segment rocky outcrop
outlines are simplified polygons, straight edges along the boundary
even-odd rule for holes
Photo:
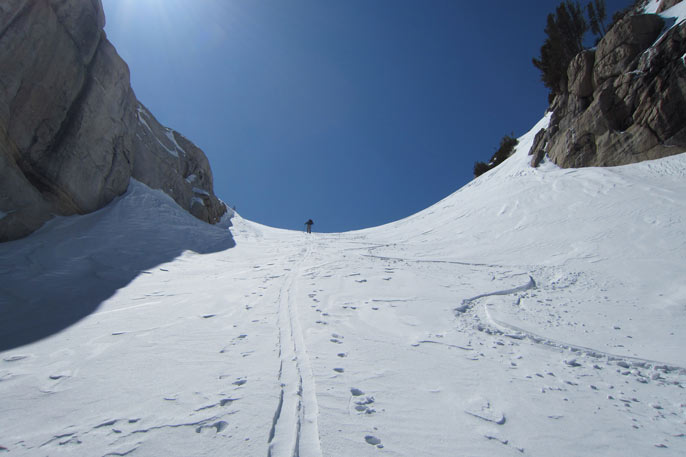
[[[585,50],[578,54],[572,61],[568,69],[568,92],[578,98],[585,98],[590,97],[593,93],[594,85],[593,81],[595,56],[595,51]]]
[[[568,67],[568,86],[566,91],[556,96],[550,108],[552,114],[549,128],[538,133],[531,150],[532,165],[537,166],[546,154],[553,162],[562,167],[611,166],[658,158],[686,151],[686,65],[683,57],[686,53],[686,22],[677,25],[662,34],[666,24],[658,14],[624,16],[602,39],[595,50],[584,51],[575,57]]]
[[[103,30],[105,19],[100,0],[4,0],[0,5],[0,158],[0,241],[12,240],[30,234],[54,215],[84,214],[99,209],[126,191],[132,177],[154,188],[163,190],[194,215],[210,223],[217,222],[227,208],[213,194],[211,169],[203,152],[178,133],[161,126],[137,100],[130,86],[128,68],[107,39]]]
[[[596,48],[594,68],[594,86],[599,87],[607,79],[616,77],[626,72],[638,55],[652,45],[664,26],[664,22],[660,16],[651,14],[631,15],[627,16],[617,24],[603,37]]]
[[[225,205],[212,194],[213,178],[209,162],[203,151],[178,132],[162,126],[140,102],[136,109],[136,117],[135,136],[137,141],[133,145],[132,177],[146,184],[150,187],[163,190],[167,193],[184,208],[200,219],[212,223],[217,222],[226,211]]]

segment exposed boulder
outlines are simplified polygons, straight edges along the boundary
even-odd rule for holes
[[[597,46],[594,70],[595,87],[600,86],[605,80],[633,70],[630,65],[637,55],[653,44],[664,26],[664,22],[660,16],[651,14],[644,14],[640,15],[627,15],[611,28],[600,41]]]
[[[557,96],[551,105],[552,116],[548,129],[538,134],[530,152],[533,166],[537,166],[546,154],[560,167],[608,166],[627,164],[684,152],[686,148],[686,68],[683,57],[686,53],[686,22],[676,25],[659,37],[665,23],[658,15],[639,15],[622,18],[601,40],[595,52],[585,51],[575,57],[568,69],[569,84],[566,92]],[[593,80],[589,86],[589,66],[592,66]]]
[[[529,154],[534,154],[531,163],[532,167],[537,167],[544,158],[547,152],[547,146],[546,142],[547,140],[546,129],[542,129],[537,132],[534,138],[531,149]]]
[[[177,133],[160,126],[151,114],[140,105],[131,88],[128,68],[104,35],[105,18],[100,0],[5,0],[0,5],[0,186],[0,241],[12,240],[29,234],[54,215],[82,214],[99,209],[126,191],[132,177],[154,188],[163,190],[197,217],[212,223],[218,221],[227,208],[213,194],[211,169],[203,152]]]

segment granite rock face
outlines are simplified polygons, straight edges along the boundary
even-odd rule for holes
[[[681,23],[664,32],[666,24],[658,15],[631,15],[622,19],[603,37],[595,50],[582,51],[569,65],[567,90],[557,96],[550,107],[552,114],[549,127],[538,134],[530,152],[534,167],[547,155],[560,167],[611,166],[620,165],[668,156],[686,151],[686,66],[683,57],[686,53],[686,23]]]
[[[132,177],[146,184],[150,187],[163,190],[185,209],[198,218],[211,223],[216,223],[226,211],[225,205],[212,193],[213,185],[213,178],[209,162],[203,151],[179,133],[161,125],[143,105],[138,102],[136,110],[135,136],[137,141],[133,145]]]
[[[595,51],[589,50],[585,50],[578,54],[571,62],[568,69],[568,92],[579,98],[583,98],[590,97],[593,93],[594,84],[593,83],[593,74],[595,58]]]
[[[227,208],[213,194],[211,169],[204,153],[179,134],[159,125],[152,115],[138,102],[131,88],[128,68],[107,39],[103,30],[105,19],[100,0],[2,0],[0,9],[0,241],[16,239],[31,233],[54,215],[84,214],[99,209],[126,191],[131,178],[137,179],[150,187],[163,190],[196,216],[211,223],[218,221]]]
[[[664,22],[660,16],[651,14],[626,16],[605,35],[598,44],[595,55],[594,72],[594,83],[596,87],[601,85],[605,80],[618,76],[626,72],[627,68],[639,53],[651,46],[664,26]]]

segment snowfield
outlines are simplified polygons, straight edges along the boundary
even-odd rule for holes
[[[362,231],[311,235],[266,227],[235,216],[219,228],[195,220],[163,194],[132,181],[129,192],[103,210],[89,215],[56,219],[27,239],[0,245],[0,454],[36,456],[565,456],[686,456],[686,155],[615,168],[560,169],[550,164],[532,170],[527,154],[534,134],[549,121],[546,117],[524,136],[512,158],[437,204],[404,220]]]

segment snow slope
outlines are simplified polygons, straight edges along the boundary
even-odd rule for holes
[[[686,452],[686,280],[686,202],[686,154],[618,168],[562,170],[550,164],[531,170],[526,153],[535,133],[549,121],[545,118],[522,138],[513,157],[432,207],[399,222],[356,232],[310,235],[261,226],[234,215],[229,230],[204,225],[179,209],[170,199],[135,182],[125,196],[93,215],[58,219],[27,239],[0,245],[0,348],[0,455],[259,456],[627,456],[683,456]]]

